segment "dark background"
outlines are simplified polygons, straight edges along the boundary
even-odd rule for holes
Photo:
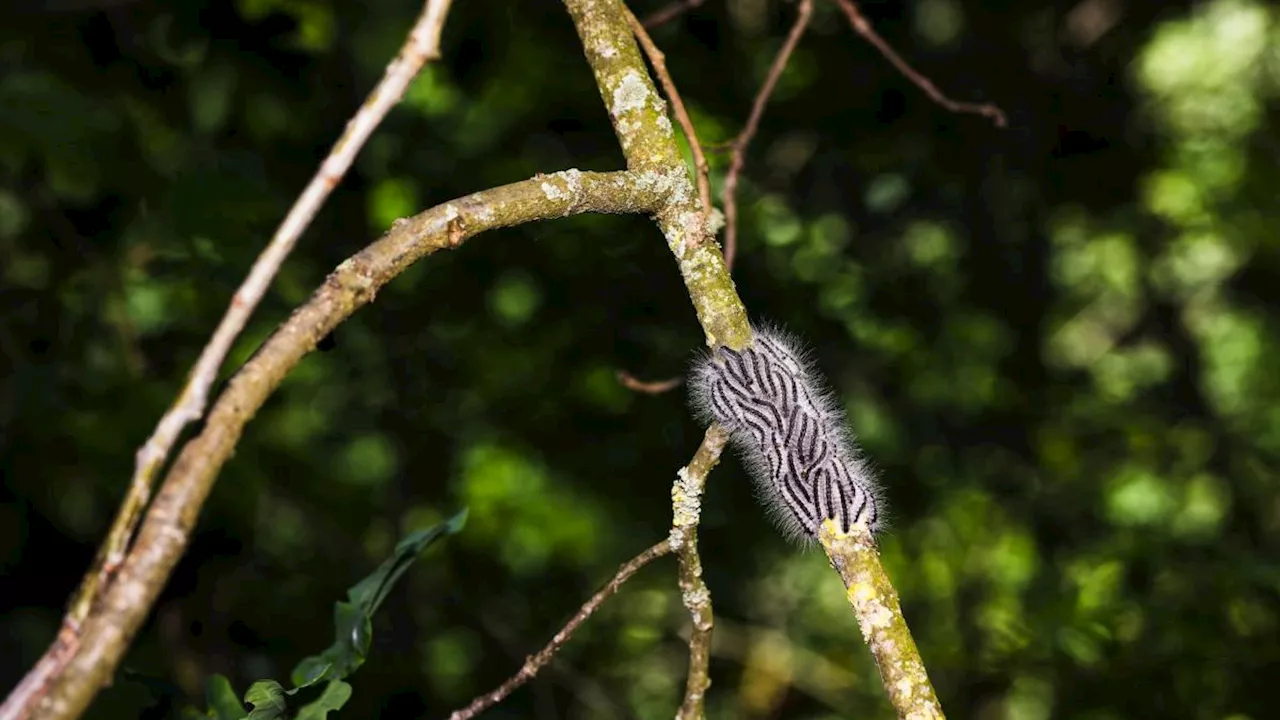
[[[1280,10],[1257,2],[863,2],[865,15],[921,71],[956,99],[995,102],[1009,114],[1008,129],[939,108],[850,30],[833,3],[821,1],[747,158],[737,284],[753,318],[778,322],[808,341],[882,475],[891,519],[882,552],[944,706],[952,718],[1266,718],[1280,661],[1280,336],[1277,332]],[[469,506],[469,526],[427,553],[375,620],[374,650],[341,717],[438,718],[511,675],[624,560],[661,538],[669,527],[669,483],[701,440],[682,391],[646,397],[620,387],[617,368],[653,380],[683,373],[703,339],[661,234],[643,218],[580,217],[488,234],[411,268],[304,361],[252,422],[211,496],[192,544],[125,664],[199,695],[205,676],[226,672],[238,688],[288,670],[331,642],[331,606],[408,531]],[[7,691],[53,639],[62,610],[112,517],[141,444],[178,389],[244,273],[402,41],[421,6],[411,1],[241,0],[234,3],[46,0],[7,8],[0,24],[0,615],[0,687]],[[401,217],[479,189],[562,169],[618,170],[624,162],[566,12],[548,0],[456,1],[444,32],[444,55],[386,120],[291,257],[226,366],[229,374],[332,268]],[[788,546],[754,502],[749,480],[734,459],[712,473],[703,519],[704,562],[718,617],[708,712],[712,718],[891,717],[872,664],[826,558]],[[672,559],[643,571],[582,630],[548,671],[486,717],[647,718],[670,716],[682,694],[688,650]],[[707,144],[732,139],[795,13],[792,2],[711,0],[653,34]],[[91,718],[139,717],[150,701],[144,686],[119,680],[92,707]],[[663,3],[633,2],[641,16]]]

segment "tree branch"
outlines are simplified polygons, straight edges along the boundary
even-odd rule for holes
[[[643,25],[628,11],[626,16],[636,37],[653,67],[671,104],[672,110],[688,142],[695,166],[698,193],[704,217],[710,219],[714,210],[710,198],[709,167],[694,127],[673,80],[665,64],[665,56],[652,40]]]
[[[879,669],[883,686],[899,718],[915,720],[946,720],[901,609],[896,591],[880,563],[874,540],[865,526],[854,526],[849,534],[842,533],[833,520],[825,520],[820,530],[819,539],[833,566],[839,573],[847,589],[847,597],[857,617],[864,639],[871,651]]]
[[[751,343],[751,332],[743,305],[714,242],[704,242],[708,221],[699,214],[693,187],[673,139],[672,125],[647,73],[628,26],[627,11],[620,0],[563,0],[573,18],[630,169],[654,173],[666,179],[673,189],[656,218],[677,261],[710,346],[724,345],[738,351]],[[928,713],[919,718],[942,718],[941,711],[903,618],[894,589],[883,569],[871,538],[863,528],[861,542],[846,541],[847,536],[827,538],[823,543],[850,590],[851,604],[875,655],[887,690],[902,718],[913,709]],[[889,647],[895,640],[906,643],[900,648]],[[906,664],[886,668],[895,659]],[[801,13],[811,0],[802,0]],[[888,627],[887,638],[880,633]],[[825,525],[823,535],[831,534]]]
[[[637,378],[626,370],[618,370],[615,374],[619,382],[625,387],[636,392],[655,395],[665,393],[682,384],[683,378],[678,376],[659,381],[644,381]]]
[[[683,603],[690,613],[692,624],[689,640],[690,660],[684,699],[676,716],[678,720],[701,720],[704,716],[705,694],[710,685],[709,668],[711,641],[714,618],[710,592],[702,578],[702,566],[697,547],[697,531],[700,518],[702,496],[707,475],[718,462],[729,435],[722,427],[713,424],[706,431],[702,445],[688,466],[681,469],[672,488],[673,522],[670,543],[678,551],[679,567],[679,583]]]
[[[57,641],[0,707],[0,720],[26,717],[25,710],[62,666],[78,644],[83,623],[124,558],[148,501],[156,474],[163,467],[184,428],[204,415],[209,393],[226,356],[296,242],[347,170],[369,136],[401,97],[427,60],[439,58],[439,40],[451,0],[427,0],[418,20],[395,59],[387,66],[384,76],[354,116],[243,281],[210,340],[201,353],[173,405],[163,415],[151,435],[136,453],[135,469],[120,508],[90,568],[70,602]]]
[[[738,350],[750,344],[751,333],[746,313],[726,268],[707,219],[698,206],[697,195],[675,141],[673,125],[647,71],[627,19],[627,11],[621,0],[565,0],[628,164],[632,171],[652,173],[672,190],[655,218],[675,258],[710,347],[722,345]]]
[[[420,258],[438,250],[456,247],[469,237],[486,230],[588,212],[623,213],[653,213],[665,199],[669,187],[648,175],[626,173],[588,173],[570,170],[468,195],[396,223],[382,238],[339,265],[313,295],[264,344],[230,382],[211,410],[202,432],[187,444],[173,465],[143,521],[137,539],[110,585],[85,622],[78,652],[71,652],[45,693],[28,695],[26,703],[14,704],[11,717],[24,717],[34,709],[34,718],[77,718],[111,677],[186,546],[191,531],[219,470],[230,456],[246,424],[293,367],[326,335],[356,310],[372,301],[380,288]]]
[[[684,13],[703,4],[706,0],[675,0],[665,7],[652,13],[643,20],[644,27],[654,28],[672,20]]]

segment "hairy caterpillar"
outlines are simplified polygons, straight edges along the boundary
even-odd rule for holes
[[[739,352],[722,347],[698,359],[689,380],[693,405],[703,421],[713,421],[726,428],[756,483],[759,495],[784,533],[793,538],[812,541],[824,519],[831,518],[846,532],[855,524],[864,524],[874,533],[880,526],[879,491],[870,467],[860,452],[835,403],[793,339],[775,329],[753,328],[753,344]]]

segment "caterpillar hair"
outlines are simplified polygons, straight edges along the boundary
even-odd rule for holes
[[[794,339],[774,328],[753,328],[753,344],[739,352],[721,346],[697,360],[691,374],[690,389],[693,406],[703,422],[716,422],[726,429],[756,484],[757,493],[784,534],[804,542],[814,540],[824,519],[833,519],[844,532],[861,523],[874,533],[880,528],[880,493],[871,468],[856,444],[835,401]]]

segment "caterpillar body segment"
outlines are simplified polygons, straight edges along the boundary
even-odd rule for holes
[[[824,520],[830,518],[845,532],[861,523],[874,533],[880,526],[879,491],[869,465],[860,452],[831,394],[826,390],[795,341],[777,330],[756,328],[752,345],[740,351],[721,347],[697,361],[690,382],[693,404],[704,421],[714,421],[727,429],[757,486],[757,492],[783,531],[794,539],[813,540]]]

